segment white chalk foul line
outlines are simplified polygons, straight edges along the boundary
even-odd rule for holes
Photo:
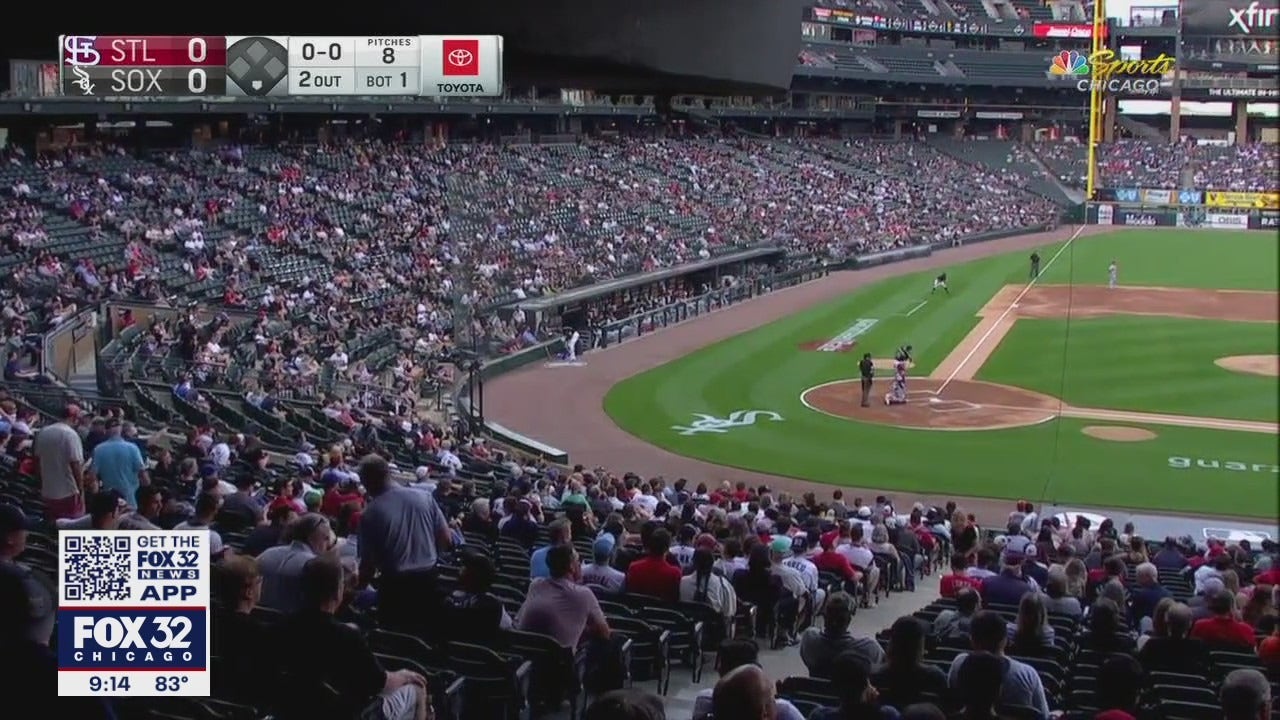
[[[924,300],[905,313],[905,317],[909,317],[926,305],[928,304],[928,300]]]
[[[1032,278],[1013,300],[1010,304],[996,319],[947,377],[943,381],[936,392],[939,396],[981,348],[996,329],[1000,327],[1002,322],[1014,309],[1021,300],[1035,285],[1039,279],[1083,232],[1086,226],[1080,225],[1041,269],[1041,273]]]

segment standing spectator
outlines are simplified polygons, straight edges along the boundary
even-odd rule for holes
[[[446,519],[431,494],[406,488],[392,479],[387,461],[380,456],[369,455],[359,463],[359,476],[371,499],[359,522],[358,545],[360,552],[360,585],[367,585],[376,573],[380,576],[379,595],[379,616],[388,626],[409,629],[421,626],[431,615],[430,609],[439,604],[436,570],[439,552],[452,547],[452,537]]]
[[[581,569],[576,551],[571,544],[553,547],[548,553],[549,577],[536,579],[530,585],[524,602],[518,612],[515,621],[517,629],[549,636],[564,648],[576,649],[588,638],[608,638],[611,631],[597,600],[589,589],[579,584]]]
[[[337,692],[335,699],[345,707],[330,709],[342,713],[380,720],[426,720],[428,701],[425,678],[408,670],[390,672],[383,669],[358,630],[335,619],[334,615],[342,603],[344,591],[344,571],[339,561],[333,558],[314,558],[305,564],[301,579],[301,609],[284,621],[279,629],[279,645],[284,669],[293,676],[309,682],[330,684]]]
[[[33,451],[37,466],[37,474],[40,480],[46,516],[49,520],[78,518],[85,513],[84,495],[88,490],[84,473],[84,454],[82,441],[75,427],[80,418],[81,410],[76,404],[68,404],[65,408],[61,419],[41,430],[35,437]]]
[[[834,593],[828,600],[824,613],[824,624],[822,628],[810,627],[802,634],[800,645],[800,655],[811,677],[832,678],[834,660],[843,653],[852,653],[862,658],[868,666],[879,665],[885,658],[884,652],[874,639],[855,637],[850,630],[853,613],[853,598],[844,593]]]
[[[332,553],[336,545],[336,537],[328,519],[316,513],[308,513],[300,517],[289,528],[286,534],[287,544],[269,548],[258,556],[257,566],[261,577],[261,595],[259,604],[288,614],[300,608],[302,571],[308,561],[318,556]]]
[[[625,585],[628,592],[653,596],[668,602],[678,601],[680,581],[682,577],[681,569],[669,561],[667,556],[671,541],[670,533],[665,528],[657,528],[650,535],[645,547],[646,555],[633,561],[627,567]]]
[[[1250,648],[1254,645],[1254,629],[1248,624],[1235,619],[1235,596],[1229,590],[1223,589],[1213,594],[1208,600],[1208,607],[1212,616],[1197,621],[1192,628],[1190,637],[1212,644],[1223,644],[1240,645]]]
[[[979,679],[968,677],[969,671],[961,672],[967,658],[984,656],[995,659],[994,665],[1001,679],[997,684],[999,701],[1005,704],[1028,706],[1038,711],[1042,717],[1048,717],[1049,709],[1043,684],[1036,670],[1028,665],[1005,655],[1007,640],[1007,630],[1005,622],[997,613],[984,611],[976,615],[971,626],[971,639],[973,652],[960,654],[953,660],[948,677],[948,683],[952,690],[968,692],[969,687]],[[983,668],[992,661],[982,660]]]
[[[122,434],[122,424],[117,418],[110,418],[106,424],[107,438],[92,450],[91,469],[100,487],[115,490],[132,503],[136,497],[138,488],[149,484],[149,479],[141,452],[136,444],[125,439]]]

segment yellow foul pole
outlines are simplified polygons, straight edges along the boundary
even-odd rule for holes
[[[1089,97],[1089,128],[1086,185],[1086,201],[1096,200],[1097,150],[1103,138],[1104,116],[1104,105],[1098,64],[1091,62],[1091,76],[1092,80]],[[1091,37],[1091,59],[1098,57],[1098,52],[1106,48],[1106,24],[1107,18],[1105,0],[1096,0],[1094,9],[1093,26]]]

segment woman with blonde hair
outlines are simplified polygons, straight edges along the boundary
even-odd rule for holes
[[[1137,649],[1140,650],[1151,637],[1169,637],[1167,620],[1169,611],[1177,602],[1173,597],[1164,597],[1156,604],[1151,617],[1140,619],[1140,635],[1137,641]]]
[[[1009,636],[1009,654],[1035,653],[1046,648],[1053,647],[1055,631],[1049,623],[1042,595],[1038,593],[1032,592],[1022,596],[1015,621],[1007,625]]]
[[[1088,580],[1088,574],[1087,569],[1083,561],[1077,557],[1073,557],[1066,564],[1064,568],[1067,580],[1067,594],[1078,599],[1084,599]]]
[[[1128,549],[1124,555],[1125,563],[1136,565],[1148,562],[1148,555],[1145,540],[1137,535],[1132,535],[1128,540]]]

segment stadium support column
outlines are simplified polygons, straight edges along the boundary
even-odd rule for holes
[[[1170,143],[1175,143],[1179,142],[1181,133],[1181,98],[1179,94],[1175,93],[1171,98],[1170,105]]]
[[[1095,63],[1092,70],[1094,83],[1089,95],[1089,129],[1086,186],[1086,201],[1093,201],[1096,197],[1096,173],[1098,144],[1103,140],[1104,106],[1103,96],[1100,89],[1102,85],[1099,64]],[[1106,48],[1107,28],[1106,0],[1097,0],[1095,4],[1091,40],[1091,57],[1095,57],[1100,51]]]
[[[1249,136],[1248,117],[1248,102],[1242,100],[1233,103],[1233,111],[1235,122],[1235,145],[1244,145],[1248,143]]]

